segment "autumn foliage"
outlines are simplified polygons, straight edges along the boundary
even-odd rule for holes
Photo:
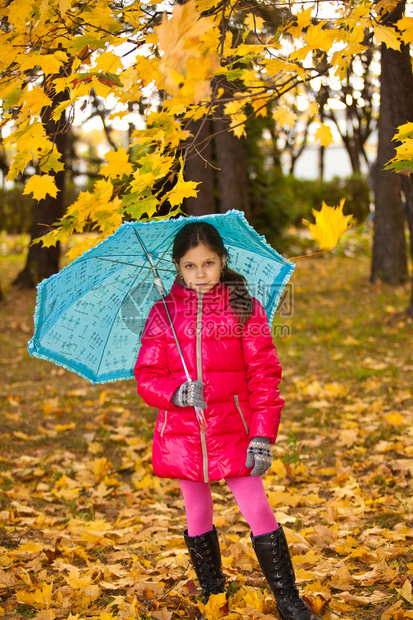
[[[4,145],[10,162],[8,181],[29,173],[25,191],[37,200],[57,193],[53,175],[65,166],[52,136],[47,135],[42,120],[46,109],[52,108],[54,121],[60,120],[64,132],[93,97],[113,110],[109,123],[118,117],[127,118],[134,109],[139,110],[143,121],[131,132],[130,143],[109,151],[92,190],[83,192],[69,208],[58,228],[50,232],[44,243],[66,242],[72,233],[92,225],[102,238],[114,231],[125,216],[137,218],[154,216],[164,204],[172,213],[179,208],[184,198],[196,195],[196,183],[184,178],[185,161],[195,153],[195,139],[190,130],[191,122],[209,116],[226,117],[235,136],[245,135],[248,117],[271,115],[278,127],[293,126],[301,114],[293,111],[285,97],[291,92],[303,100],[309,96],[304,84],[328,69],[340,80],[345,80],[352,60],[373,44],[398,49],[412,40],[412,17],[406,16],[393,25],[387,18],[397,4],[396,0],[367,1],[360,3],[336,2],[319,12],[319,2],[309,6],[298,2],[265,3],[252,7],[213,0],[193,0],[170,7],[164,4],[97,0],[78,2],[71,0],[13,0],[0,6],[0,92]],[[319,119],[316,101],[307,100],[307,112],[318,124],[315,137],[324,147],[332,142],[331,130]],[[89,240],[77,248],[77,254],[88,247]],[[324,58],[322,68],[316,60],[320,55]],[[56,96],[63,94],[62,100],[55,106]]]

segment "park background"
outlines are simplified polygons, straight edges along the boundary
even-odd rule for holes
[[[177,483],[152,476],[150,442],[157,413],[138,398],[133,380],[94,387],[78,376],[28,355],[27,343],[33,332],[36,284],[95,242],[111,233],[123,219],[242,209],[252,224],[297,267],[272,326],[283,371],[282,393],[286,403],[271,470],[264,481],[278,519],[286,529],[302,596],[324,618],[403,620],[413,617],[413,436],[411,263],[412,213],[410,134],[413,108],[413,83],[410,54],[412,23],[410,2],[353,3],[196,3],[75,2],[50,1],[1,3],[1,86],[2,114],[0,164],[3,181],[0,199],[0,325],[2,377],[0,423],[0,618],[104,620],[196,618],[199,590],[183,544],[184,508]],[[275,610],[251,548],[249,533],[224,484],[214,484],[215,514],[230,591],[229,608],[212,600],[207,617],[270,619]],[[353,215],[352,224],[333,250],[320,254],[306,224],[325,203],[336,207],[344,197],[344,213]],[[30,245],[31,239],[47,233],[57,246]],[[62,234],[49,227],[64,215]],[[397,143],[391,141],[398,126],[405,126]],[[212,50],[219,48],[220,70]],[[382,170],[395,157],[393,170]]]

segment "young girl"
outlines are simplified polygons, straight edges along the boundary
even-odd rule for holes
[[[282,374],[265,312],[260,303],[249,295],[245,279],[230,269],[228,253],[216,228],[205,222],[192,222],[183,226],[175,237],[172,255],[178,275],[165,301],[192,381],[187,381],[178,349],[163,301],[154,304],[147,320],[135,369],[139,393],[149,405],[160,409],[154,433],[153,465],[156,476],[178,479],[184,498],[188,529],[183,535],[206,602],[211,594],[226,592],[217,532],[213,524],[213,507],[210,482],[225,479],[251,531],[252,543],[264,574],[274,594],[280,615],[285,620],[320,620],[300,598],[284,532],[277,522],[265,493],[261,476],[272,464],[270,444],[275,442],[284,400],[280,396],[278,385]],[[207,428],[198,422],[193,407],[203,409]]]

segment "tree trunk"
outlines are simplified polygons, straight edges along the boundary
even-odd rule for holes
[[[215,118],[201,119],[191,124],[189,128],[194,138],[195,146],[199,145],[199,150],[189,152],[185,165],[185,180],[201,181],[196,198],[184,199],[184,211],[191,215],[200,215],[219,212],[223,213],[232,209],[243,211],[248,219],[250,212],[250,205],[247,160],[244,139],[237,138],[229,129],[229,119],[224,116],[222,107],[215,111]]]
[[[212,124],[210,120],[200,119],[190,124],[189,129],[196,139],[196,143],[202,144],[199,151],[193,151],[189,153],[185,163],[185,180],[200,182],[197,188],[198,193],[196,197],[188,198],[184,200],[184,211],[190,214],[198,216],[216,212],[214,176],[216,172],[212,167],[213,157],[213,147],[211,135],[212,129]]]
[[[216,119],[213,124],[214,130],[217,134],[214,140],[216,160],[217,166],[219,170],[217,178],[219,195],[219,212],[223,213],[232,209],[236,209],[244,212],[247,218],[250,216],[250,206],[246,154],[245,150],[244,139],[237,138],[231,131],[228,131],[229,123],[228,119]],[[218,133],[225,130],[227,130],[223,133]]]
[[[408,121],[412,114],[411,101],[413,93],[409,48],[403,44],[400,52],[381,45],[381,68],[380,111],[378,126],[378,142],[377,171],[374,184],[375,204],[373,253],[371,278],[373,282],[381,277],[387,283],[398,284],[407,278],[407,268],[405,234],[405,221],[401,193],[401,177],[397,173],[382,170],[384,166],[395,154],[395,148],[392,140],[396,127]]]
[[[402,188],[405,198],[405,206],[406,216],[408,221],[410,236],[410,252],[412,262],[413,260],[413,182],[410,174],[410,178],[405,176],[401,178]],[[412,277],[412,283],[410,304],[406,310],[408,314],[413,315],[413,274]]]
[[[33,288],[42,280],[59,271],[60,246],[58,242],[55,246],[44,248],[41,243],[30,243],[25,266],[12,283],[22,288]],[[65,169],[56,173],[52,171],[49,174],[54,176],[55,182],[58,189],[56,198],[47,195],[44,199],[36,202],[33,211],[31,231],[31,242],[47,232],[52,224],[63,216],[63,208],[65,177]],[[42,113],[42,120],[47,135],[54,143],[61,156],[60,160],[65,165],[66,158],[67,134],[65,127],[65,114],[63,113],[59,121],[53,120],[52,116],[55,109],[58,105],[69,97],[68,93],[66,91],[59,93],[52,93],[52,104],[49,108],[45,108]]]

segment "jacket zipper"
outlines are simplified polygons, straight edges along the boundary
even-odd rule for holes
[[[203,302],[202,299],[202,295],[198,295],[197,315],[196,332],[196,352],[197,374],[197,379],[202,382],[202,368],[201,345],[202,321],[202,306]]]
[[[197,379],[202,382],[202,362],[201,345],[202,323],[202,309],[203,302],[202,295],[198,295],[197,315],[196,334],[196,351],[197,373]],[[208,459],[206,443],[205,432],[201,428],[200,430],[201,446],[202,452],[203,470],[204,482],[209,482],[208,469]]]
[[[163,425],[161,431],[161,433],[160,434],[162,438],[163,436],[167,422],[167,411],[165,411],[165,417]]]
[[[242,410],[240,404],[238,394],[234,395],[234,400],[237,408],[239,412],[246,431],[247,436],[249,433],[248,425],[247,424]]]

